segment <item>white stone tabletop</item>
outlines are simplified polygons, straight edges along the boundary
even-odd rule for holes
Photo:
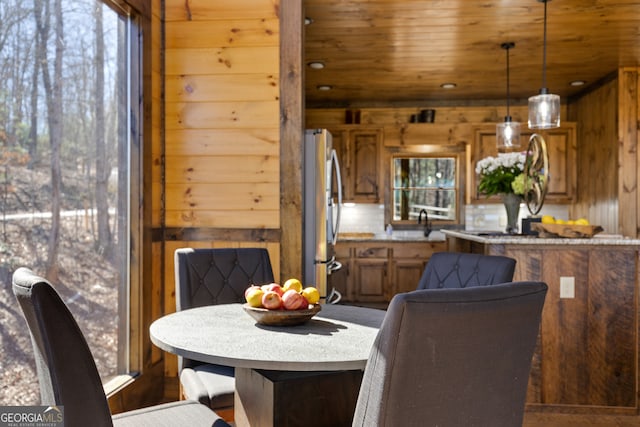
[[[223,304],[185,310],[167,315],[153,322],[149,329],[152,342],[163,350],[188,358],[205,362],[245,368],[296,371],[345,370],[364,369],[370,350],[386,312],[381,310],[353,306],[324,304],[317,315],[303,325],[287,326],[266,326],[257,324],[251,316],[244,311],[241,304]]]

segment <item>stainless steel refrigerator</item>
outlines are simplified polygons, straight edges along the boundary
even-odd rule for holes
[[[340,218],[340,210],[342,202],[342,187],[339,163],[336,152],[332,146],[332,135],[325,129],[311,129],[305,131],[303,176],[304,180],[303,208],[304,216],[303,257],[304,261],[303,268],[304,281],[305,285],[316,285],[323,301],[336,303],[340,296],[334,289],[327,289],[327,277],[333,272],[341,268],[341,264],[335,259],[334,247],[337,240]]]

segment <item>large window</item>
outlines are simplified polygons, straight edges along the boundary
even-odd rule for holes
[[[26,327],[11,290],[11,274],[17,267],[26,266],[49,279],[71,309],[86,337],[104,381],[128,370],[128,297],[130,254],[130,212],[131,188],[137,188],[130,159],[139,157],[133,152],[139,120],[130,100],[140,97],[131,91],[139,87],[138,76],[133,74],[135,27],[129,17],[99,0],[2,0],[0,8],[0,181],[0,321],[2,325],[0,361],[0,405],[24,405],[37,403],[39,399],[33,352]]]

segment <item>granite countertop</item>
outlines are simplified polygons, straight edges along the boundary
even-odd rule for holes
[[[444,242],[446,239],[444,234],[440,231],[435,230],[431,232],[429,236],[425,238],[423,230],[395,230],[389,235],[384,232],[375,233],[371,232],[351,232],[347,231],[338,233],[338,242],[346,241],[353,242],[358,242],[362,241],[371,242],[418,242],[422,243],[427,242]]]
[[[618,235],[602,234],[598,234],[591,238],[539,238],[535,236],[521,235],[501,235],[497,233],[472,231],[440,230],[444,235],[486,244],[508,244],[531,245],[615,245],[640,246],[640,239],[636,239],[625,237]]]

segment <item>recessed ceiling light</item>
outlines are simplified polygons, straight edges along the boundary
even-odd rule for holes
[[[443,83],[441,86],[441,88],[446,89],[451,89],[456,88],[457,85],[454,83]]]
[[[305,17],[305,25],[308,25],[314,22],[314,20],[313,19],[309,17]]]
[[[570,85],[573,86],[581,86],[585,84],[586,82],[583,80],[577,80],[570,82]]]
[[[317,88],[318,90],[323,91],[328,91],[332,89],[332,86],[330,85],[318,85]]]
[[[315,69],[322,69],[326,66],[325,65],[323,62],[317,61],[313,61],[315,62],[309,62],[308,65],[310,68]]]

